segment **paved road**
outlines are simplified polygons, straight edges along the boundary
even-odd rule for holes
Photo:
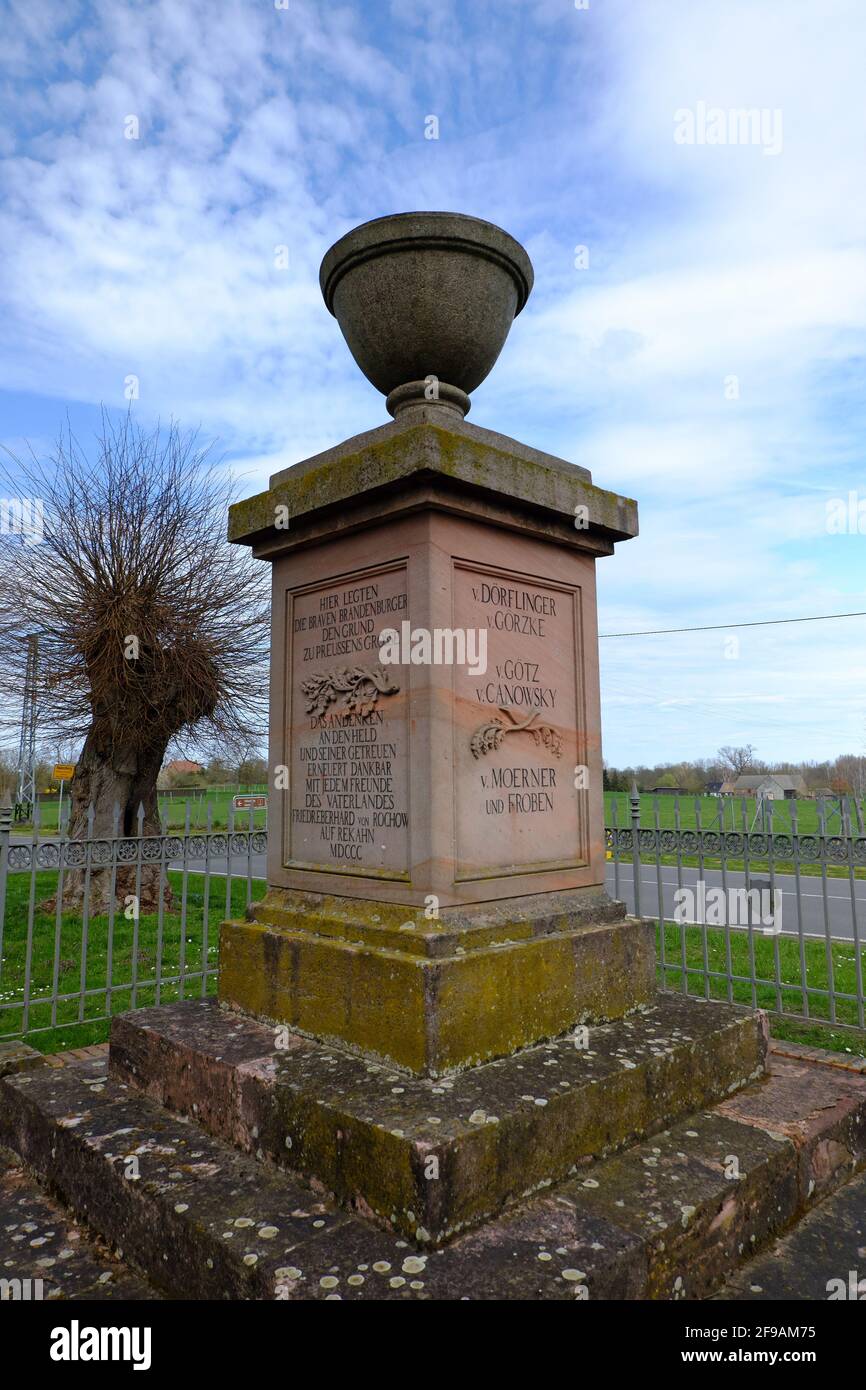
[[[821,877],[800,874],[799,917],[804,935],[824,938],[827,932],[835,939],[854,940],[853,917],[850,887],[847,878],[828,878],[826,885],[826,918]],[[676,866],[643,864],[640,877],[641,911],[644,916],[658,916],[659,891],[658,884],[660,874],[665,918],[673,921],[675,893],[679,884]],[[795,876],[775,874],[774,885],[779,894],[781,935],[797,937],[798,933],[798,903]],[[616,890],[614,865],[607,864],[606,885],[609,892],[625,901],[630,911],[634,909],[633,867],[630,862],[619,864],[619,886]],[[857,879],[855,883],[855,899],[860,942],[866,946],[866,880]],[[726,884],[729,889],[745,888],[745,875],[741,872],[727,871]],[[722,886],[721,871],[704,869],[703,879],[708,888]],[[692,887],[698,880],[698,869],[682,868],[683,887]],[[750,878],[751,886],[770,884],[767,871],[756,871]]]
[[[842,940],[854,939],[850,889],[847,879],[836,878],[827,880],[827,920],[831,937]],[[804,935],[824,938],[826,932],[821,877],[800,875],[800,910]],[[798,915],[795,876],[777,874],[774,881],[776,889],[781,895],[781,936],[798,936]],[[606,867],[606,886],[609,892],[625,901],[629,910],[634,911],[633,870],[630,863],[620,863],[618,894],[616,889],[614,865],[609,861]],[[641,911],[646,916],[658,916],[658,888],[657,871],[655,865],[643,864],[641,876]],[[677,872],[674,866],[660,866],[665,918],[674,920],[674,894],[678,886]],[[858,925],[861,942],[866,946],[866,880],[855,880]],[[253,855],[253,879],[266,879],[266,855]],[[728,871],[726,879],[728,889],[745,888],[744,873]],[[722,885],[721,871],[705,870],[703,877],[708,888]],[[682,882],[685,887],[693,886],[698,878],[698,870],[683,868]],[[766,872],[752,874],[751,883],[769,884],[769,878]],[[246,864],[237,860],[232,869],[245,874]],[[220,872],[225,862],[212,861],[212,872]]]

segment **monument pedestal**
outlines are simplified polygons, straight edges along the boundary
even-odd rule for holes
[[[609,1022],[651,1002],[655,992],[653,927],[622,915],[622,907],[596,890],[579,889],[515,899],[474,909],[445,909],[437,921],[407,918],[405,909],[374,901],[272,889],[251,911],[251,920],[222,926],[220,961],[220,999],[256,1019],[278,1023],[413,1072],[435,1077],[505,1055],[584,1023]]]
[[[268,493],[233,509],[229,534],[273,563],[272,768],[267,896],[221,930],[219,1009],[189,1004],[115,1021],[110,1062],[114,1077],[283,1168],[419,1246],[441,1245],[526,1197],[722,1098],[764,1074],[767,1041],[763,1018],[656,992],[654,926],[630,917],[605,891],[594,561],[637,530],[635,504],[595,488],[586,471],[466,423],[449,407],[415,404],[386,426],[275,476]]]
[[[436,404],[407,407],[395,421],[275,476],[268,493],[233,508],[229,534],[273,564],[270,762],[276,786],[271,794],[267,898],[252,909],[251,920],[222,927],[219,999],[228,1006],[431,1076],[502,1056],[583,1023],[612,1021],[649,1002],[653,991],[653,951],[647,932],[605,894],[594,560],[637,529],[635,504],[594,487],[585,470],[466,423],[452,410]]]

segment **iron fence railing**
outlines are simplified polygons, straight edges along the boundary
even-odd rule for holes
[[[846,1028],[865,1026],[863,923],[866,912],[866,835],[860,813],[811,803],[806,820],[795,802],[755,811],[721,806],[707,818],[704,798],[643,797],[610,802],[606,830],[608,891],[632,912],[656,921],[659,987],[769,1010],[779,1015]],[[28,835],[13,830],[10,811],[0,810],[0,1039],[107,1020],[117,1011],[213,992],[218,972],[218,923],[241,914],[265,890],[267,838],[266,812],[217,807],[228,827],[216,826],[210,804],[201,829],[187,803],[177,830],[164,823],[162,835],[145,835],[142,810],[133,834],[122,834],[118,810],[110,835],[95,834],[93,812],[83,837],[41,832],[38,820]]]
[[[144,810],[140,807],[134,834],[123,834],[117,807],[110,835],[97,835],[92,807],[84,837],[40,833],[38,806],[33,830],[25,836],[14,831],[10,809],[0,809],[0,1039],[107,1019],[120,1010],[212,992],[218,972],[218,924],[227,917],[243,914],[263,880],[268,831],[260,825],[262,811],[227,811],[228,828],[215,830],[210,807],[204,829],[193,828],[187,806],[185,827],[155,835],[144,835]]]
[[[766,1008],[779,1015],[843,1027],[865,1027],[863,924],[866,912],[866,838],[861,814],[838,803],[833,820],[822,801],[809,804],[809,831],[801,834],[802,808],[795,801],[753,809],[720,807],[706,828],[704,799],[649,798],[634,794],[625,816],[618,798],[610,804],[606,829],[609,890],[635,914],[656,920],[660,987]]]

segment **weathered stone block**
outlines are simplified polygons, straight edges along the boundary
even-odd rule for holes
[[[619,914],[619,905],[578,893],[546,895],[501,907],[421,925],[408,921],[387,904],[311,899],[310,895],[272,894],[252,911],[259,920],[224,924],[221,932],[219,997],[222,1002],[264,1021],[286,1025],[325,1041],[333,1041],[415,1072],[435,1076],[483,1062],[563,1032],[581,1022],[613,1020],[650,1002],[654,992],[654,946],[652,926],[634,919],[603,920]]]
[[[578,1165],[614,1151],[763,1075],[767,1042],[759,1017],[675,996],[658,996],[653,1006],[619,1022],[590,1028],[587,1050],[562,1038],[444,1079],[417,1077],[293,1035],[283,1049],[272,1031],[198,1001],[125,1015],[114,1020],[110,1066],[117,1079],[136,1085],[161,1104],[194,1116],[220,1137],[313,1179],[343,1202],[424,1244],[441,1242],[569,1174]]]
[[[866,1076],[821,1062],[774,1057],[771,1071],[763,1085],[731,1098],[719,1107],[720,1113],[768,1132],[784,1135],[792,1141],[797,1152],[801,1204],[821,1198],[846,1181],[866,1160]]]
[[[738,1264],[763,1247],[792,1222],[799,1208],[796,1152],[791,1141],[733,1121],[717,1112],[696,1114],[649,1141],[594,1167],[586,1178],[566,1185],[558,1194],[560,1202],[573,1202],[582,1210],[615,1222],[641,1240],[647,1252],[647,1297],[661,1300],[705,1298]]]
[[[19,1041],[12,1041],[0,1042],[0,1078],[21,1071],[29,1070],[46,1065],[44,1055],[31,1047]]]

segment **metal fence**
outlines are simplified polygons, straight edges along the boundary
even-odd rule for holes
[[[608,890],[636,914],[657,921],[659,986],[842,1028],[864,1028],[862,920],[866,904],[866,835],[859,810],[810,802],[804,829],[802,802],[763,806],[759,821],[747,804],[708,807],[704,798],[612,798],[606,828]],[[205,827],[196,827],[187,803],[181,828],[145,837],[141,810],[135,835],[122,835],[117,811],[111,836],[94,835],[94,815],[83,838],[41,833],[38,820],[28,836],[13,831],[10,812],[0,810],[0,1039],[106,1020],[122,1010],[214,992],[218,972],[218,923],[241,914],[265,890],[266,812],[227,810],[227,827],[214,829],[214,808],[208,805]],[[142,886],[150,889],[150,905],[143,901]]]
[[[243,915],[263,878],[268,835],[260,811],[227,812],[227,829],[214,830],[211,807],[202,831],[191,827],[189,805],[184,828],[159,835],[144,835],[144,808],[139,809],[135,834],[123,834],[117,807],[110,836],[94,834],[94,810],[89,813],[86,836],[71,839],[65,829],[59,834],[41,835],[38,806],[31,834],[14,832],[11,808],[0,809],[0,1039],[106,1020],[122,1010],[213,992],[217,978],[218,924],[227,917]]]
[[[758,816],[752,806],[721,803],[708,817],[705,799],[630,796],[626,815],[619,798],[611,801],[606,829],[609,890],[635,913],[657,922],[659,983],[661,987],[766,1009],[779,1015],[842,1027],[864,1028],[862,924],[866,907],[866,843],[861,808],[845,798],[807,803],[809,830],[803,831],[804,802],[764,803]]]

